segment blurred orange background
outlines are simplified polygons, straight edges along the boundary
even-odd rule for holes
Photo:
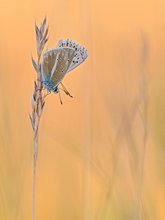
[[[165,86],[165,2],[161,0],[126,1],[71,0],[65,1],[53,0],[41,1],[0,0],[0,26],[1,30],[0,43],[0,220],[31,220],[32,196],[32,168],[33,134],[28,116],[31,111],[31,97],[33,90],[33,82],[36,76],[31,63],[31,53],[36,57],[34,23],[40,24],[46,14],[49,27],[49,35],[48,48],[54,48],[58,40],[70,38],[86,47],[89,52],[89,57],[84,63],[66,76],[63,82],[75,99],[71,99],[64,95],[62,96],[64,104],[60,105],[58,95],[52,94],[47,98],[46,105],[40,126],[39,153],[37,167],[36,220],[110,220],[130,220],[134,219],[165,220],[165,164],[164,160],[165,152],[164,145],[165,119],[164,115],[165,109],[164,98]]]

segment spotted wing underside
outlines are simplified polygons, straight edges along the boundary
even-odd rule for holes
[[[75,51],[74,56],[67,71],[68,72],[69,72],[81,64],[88,56],[87,50],[86,49],[82,47],[78,44],[71,40],[67,39],[68,40],[62,40],[58,42],[57,47],[58,48],[63,48],[67,47],[73,49]]]

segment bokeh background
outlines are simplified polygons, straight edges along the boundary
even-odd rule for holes
[[[89,58],[80,66],[66,76],[63,82],[75,99],[71,99],[62,94],[64,104],[61,106],[57,95],[53,94],[48,97],[40,126],[39,147],[39,154],[37,168],[36,219],[41,220],[139,220],[165,220],[165,164],[164,160],[165,156],[165,61],[165,2],[161,0],[111,0],[63,0],[34,0],[23,1],[19,0],[0,0],[0,159],[0,220],[31,220],[32,196],[32,169],[33,135],[28,115],[31,111],[31,97],[33,89],[33,82],[36,76],[31,63],[31,53],[36,57],[35,42],[34,21],[40,24],[46,14],[50,29],[49,34],[50,38],[47,47],[54,48],[58,40],[70,38],[85,46],[89,52]]]

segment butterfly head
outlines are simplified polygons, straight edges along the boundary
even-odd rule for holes
[[[46,80],[48,81],[43,81],[44,88],[46,88],[49,92],[54,91],[52,92],[58,93],[58,87],[53,85],[55,84],[51,81]]]

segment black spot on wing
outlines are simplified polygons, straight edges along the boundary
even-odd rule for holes
[[[52,79],[55,85],[58,85],[61,81],[65,75],[70,65],[70,63],[71,63],[74,56],[74,52],[75,53],[73,49],[69,48],[59,48],[60,50],[59,54],[58,61],[57,65],[52,75]]]

